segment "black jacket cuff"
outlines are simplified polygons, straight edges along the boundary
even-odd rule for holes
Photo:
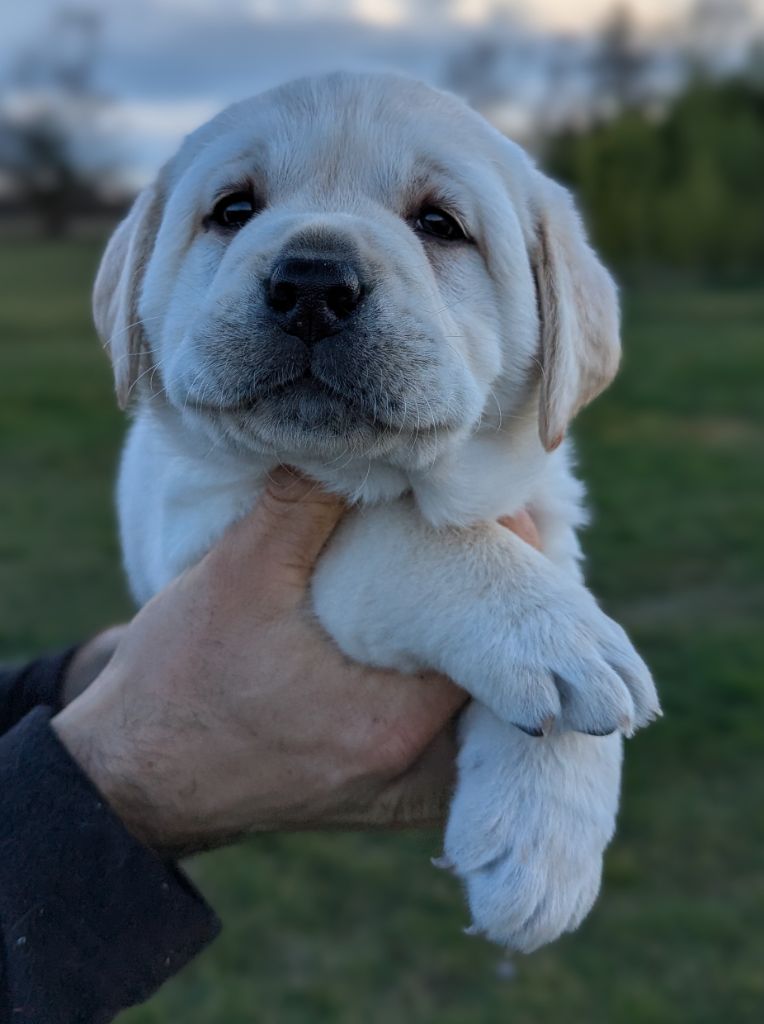
[[[7,1019],[53,1024],[93,1024],[110,1021],[120,1010],[144,1001],[218,934],[219,920],[185,876],[134,839],[58,739],[50,724],[50,711],[39,707],[0,740],[0,927],[3,939],[5,992],[14,1016]]]
[[[0,734],[4,733],[23,718],[30,711],[41,704],[56,710],[61,708],[61,692],[66,671],[78,647],[74,646],[64,651],[37,659],[30,663],[13,667],[0,669]]]

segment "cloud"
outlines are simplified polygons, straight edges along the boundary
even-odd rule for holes
[[[91,8],[101,17],[101,38],[96,73],[98,90],[115,101],[114,133],[132,178],[146,178],[174,148],[182,135],[226,104],[298,75],[340,67],[397,68],[441,85],[449,79],[447,71],[455,54],[481,37],[504,48],[495,71],[501,95],[512,98],[512,110],[505,103],[504,126],[520,124],[548,93],[549,66],[561,60],[571,67],[584,58],[587,42],[584,36],[563,41],[549,33],[549,24],[584,25],[613,7],[614,0],[536,0],[532,5],[522,0],[129,0],[91,0]],[[49,25],[64,0],[36,0],[3,8],[0,17],[0,67],[10,67],[28,43],[56,44]],[[675,15],[686,9],[691,0],[632,0],[630,6],[648,19],[669,9]],[[566,96],[573,104],[581,81],[574,72],[567,77]],[[527,13],[548,20],[544,31]],[[760,12],[764,0],[750,0]]]

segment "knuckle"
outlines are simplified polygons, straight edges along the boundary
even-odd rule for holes
[[[323,488],[318,482],[292,473],[280,472],[269,477],[262,499],[265,506],[277,515],[287,514],[298,506],[308,504],[312,506],[333,508],[341,504],[341,499]]]

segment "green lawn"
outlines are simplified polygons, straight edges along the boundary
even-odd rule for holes
[[[569,1024],[754,1024],[764,1013],[764,464],[764,290],[697,290],[664,286],[627,295],[624,370],[615,387],[581,418],[581,467],[590,485],[596,521],[586,537],[591,583],[606,605],[630,630],[655,670],[664,701],[666,719],[629,743],[620,833],[609,854],[603,896],[581,932],[528,958],[507,961],[497,949],[460,934],[468,919],[455,883],[428,864],[440,843],[436,834],[256,837],[244,847],[199,858],[190,870],[223,917],[225,931],[214,947],[148,1005],[123,1018],[133,1024],[388,1024]],[[123,423],[113,404],[109,371],[90,327],[88,291],[98,254],[92,243],[5,243],[0,248],[0,656],[17,656],[80,637],[128,613],[120,572],[110,494]]]

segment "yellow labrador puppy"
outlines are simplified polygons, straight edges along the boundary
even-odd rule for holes
[[[620,627],[605,615],[582,583],[576,528],[582,523],[582,488],[573,475],[565,430],[575,413],[609,384],[619,361],[619,316],[615,286],[589,247],[568,194],[541,174],[524,154],[458,100],[412,80],[388,75],[336,74],[298,81],[231,107],[191,135],[138,200],[109,243],[95,286],[95,319],[114,366],[119,401],[136,407],[117,492],[125,560],[135,597],[143,602],[207,550],[231,522],[252,507],[272,466],[289,462],[356,502],[320,561],[313,583],[314,613],[346,654],[365,663],[407,670],[435,668],[461,684],[475,699],[462,719],[458,782],[447,828],[443,861],[464,880],[477,933],[527,952],[577,926],[597,898],[604,850],[613,833],[619,794],[621,739],[659,713],[650,674]],[[541,530],[544,554],[539,554],[493,520],[529,507]]]

